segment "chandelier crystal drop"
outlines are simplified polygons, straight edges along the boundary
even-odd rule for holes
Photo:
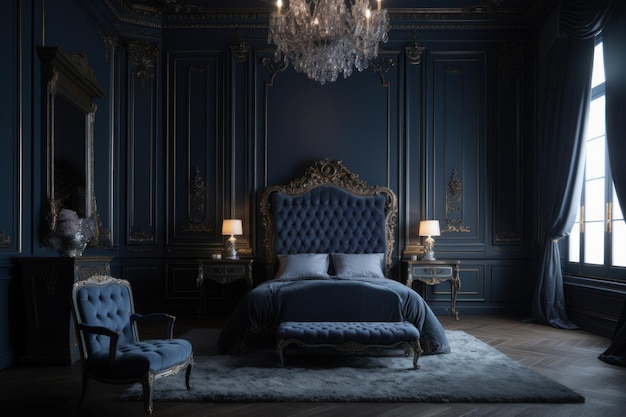
[[[282,0],[278,0],[276,10],[270,14],[268,43],[274,43],[276,47],[274,58],[276,62],[283,60],[287,66],[290,60],[296,72],[304,72],[311,79],[323,84],[336,81],[341,72],[345,79],[352,74],[354,67],[360,72],[369,67],[370,61],[378,56],[379,43],[387,43],[389,21],[386,9],[381,9],[381,0],[377,0],[377,10],[370,10],[368,0],[307,0],[290,0],[287,8],[283,8]]]

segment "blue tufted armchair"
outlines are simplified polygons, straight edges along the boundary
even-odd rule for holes
[[[135,313],[131,287],[129,281],[99,275],[74,283],[71,296],[75,323],[81,356],[82,378],[82,391],[80,402],[84,401],[88,380],[92,378],[101,382],[119,384],[142,383],[145,414],[151,414],[153,410],[152,395],[153,384],[156,380],[173,375],[186,368],[186,387],[190,389],[189,382],[193,359],[193,351],[191,343],[185,339],[173,339],[174,316],[162,313],[142,315]],[[161,323],[165,324],[166,336],[162,339],[140,340],[137,323]]]

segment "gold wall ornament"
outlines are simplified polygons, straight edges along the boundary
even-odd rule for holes
[[[141,229],[137,228],[130,232],[129,241],[137,243],[138,242],[142,243],[149,242],[155,242],[154,234],[152,231],[145,229]]]
[[[12,245],[11,238],[8,234],[7,236],[4,231],[0,231],[0,248],[8,248]]]
[[[230,46],[232,56],[235,62],[242,63],[247,62],[250,49],[250,46],[248,45],[237,36],[237,44]]]
[[[94,71],[90,66],[86,54],[83,53],[69,52],[68,55],[73,62],[76,69],[83,78],[87,80],[91,83],[100,87],[101,88],[98,81]]]
[[[79,280],[86,280],[94,276],[99,275],[110,275],[110,262],[93,262],[88,260],[87,262],[77,262],[75,268],[76,275]]]
[[[446,65],[444,68],[445,72],[452,75],[459,75],[463,73],[463,70],[461,66],[457,65]]]
[[[446,226],[445,232],[470,232],[469,227],[463,225],[463,188],[462,183],[458,177],[456,168],[452,168],[451,175],[447,186],[446,195],[446,216],[445,220]]]
[[[192,203],[191,205],[193,210],[203,213],[205,209],[204,198],[206,195],[206,185],[203,177],[198,166],[194,167],[194,175],[189,187],[189,192]]]
[[[208,9],[192,4],[187,0],[170,0],[134,1],[128,0],[121,3],[126,10],[132,12],[148,16],[159,17],[166,15],[185,14],[203,12],[207,12]]]
[[[469,7],[463,10],[469,13],[483,13],[488,14],[497,13],[501,5],[502,0],[481,0],[479,5]]]
[[[405,48],[405,52],[407,56],[408,60],[411,65],[416,65],[421,64],[424,51],[425,51],[425,47],[421,46],[420,47],[418,42],[414,42],[413,45]]]
[[[188,197],[189,205],[189,212],[186,224],[182,226],[182,230],[186,232],[211,232],[215,229],[206,221],[206,184],[198,166],[194,167],[194,173],[193,178],[189,185],[189,193]]]
[[[503,243],[517,243],[521,242],[521,236],[519,232],[497,232],[496,235],[496,242]]]
[[[152,247],[134,247],[130,246],[126,248],[129,252],[146,254],[153,253],[155,253],[155,249]]]
[[[132,75],[140,79],[142,87],[146,79],[155,77],[154,71],[159,51],[159,49],[156,43],[134,40],[130,40],[126,43],[128,44],[128,52],[130,64],[136,67],[136,71],[132,72]]]
[[[190,64],[188,68],[188,72],[194,71],[197,72],[206,72],[207,70],[207,65],[203,64]]]
[[[215,229],[209,225],[206,220],[202,220],[195,218],[187,218],[187,223],[181,227],[183,232],[196,232],[209,233]]]
[[[106,62],[110,62],[116,49],[119,45],[121,39],[117,36],[100,33],[101,38],[104,44],[105,50],[105,58]]]

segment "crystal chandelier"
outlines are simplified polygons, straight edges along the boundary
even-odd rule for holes
[[[291,0],[288,8],[283,11],[282,0],[277,0],[277,9],[270,15],[268,42],[277,45],[274,57],[276,63],[283,59],[286,65],[290,60],[296,72],[305,72],[307,76],[323,85],[328,81],[333,82],[337,80],[339,73],[343,73],[344,78],[350,77],[355,67],[359,72],[367,68],[371,59],[377,58],[379,42],[387,42],[389,21],[386,10],[381,8],[381,0],[377,0],[377,10],[370,10],[368,0],[327,0]]]

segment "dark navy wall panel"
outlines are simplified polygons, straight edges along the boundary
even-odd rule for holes
[[[530,215],[533,201],[532,196],[528,191],[531,177],[528,173],[529,169],[525,161],[531,158],[532,140],[530,140],[532,113],[524,90],[527,86],[526,75],[524,70],[528,46],[522,43],[509,45],[500,45],[497,58],[496,75],[494,84],[495,90],[495,100],[493,108],[495,127],[492,150],[493,166],[493,215],[493,246],[504,251],[513,246],[518,250],[533,235],[526,225],[531,222],[526,218]]]
[[[168,311],[168,308],[164,306],[165,294],[164,274],[163,271],[164,264],[161,260],[151,259],[139,259],[127,258],[120,270],[120,276],[130,281],[133,288],[134,303],[137,310],[143,313]]]
[[[429,188],[427,192],[430,204],[423,218],[439,219],[442,235],[437,239],[438,251],[455,251],[455,248],[443,249],[446,245],[473,245],[472,250],[483,250],[485,225],[484,211],[485,185],[485,86],[486,56],[484,51],[433,52],[428,55],[428,89],[426,103],[428,114],[426,125],[426,153],[427,173]]]
[[[511,313],[531,315],[531,305],[527,302],[532,298],[535,285],[535,278],[537,270],[532,262],[518,262],[514,261],[496,265],[492,265],[490,269],[491,282],[490,295],[490,305],[499,306],[501,309],[508,308]]]
[[[314,161],[325,158],[343,161],[344,165],[358,174],[362,180],[375,185],[388,185],[390,181],[388,173],[391,164],[396,164],[397,155],[390,155],[390,141],[397,141],[397,136],[391,136],[396,129],[390,125],[396,121],[390,119],[390,107],[397,101],[396,82],[393,72],[385,74],[387,82],[383,82],[379,75],[367,69],[361,73],[355,72],[348,80],[340,79],[322,86],[289,68],[277,75],[272,83],[264,87],[266,114],[265,120],[267,179],[268,184],[282,184],[292,179]]]
[[[157,161],[158,143],[161,131],[156,121],[157,106],[157,97],[156,82],[151,78],[143,80],[130,75],[129,81],[128,102],[128,139],[126,143],[127,157],[127,206],[127,245],[140,245],[153,244],[157,242],[157,218],[158,214],[156,174],[161,164]]]
[[[179,245],[192,245],[219,251],[222,245],[221,222],[224,212],[225,194],[224,159],[224,142],[225,132],[224,111],[225,107],[223,86],[225,53],[218,51],[189,51],[169,51],[167,55],[168,65],[168,83],[171,87],[169,92],[168,115],[170,120],[168,181],[171,185],[168,189],[168,231],[167,244],[174,250],[189,250],[181,248],[175,249]]]
[[[254,124],[248,121],[256,117],[253,97],[255,90],[251,81],[254,73],[254,62],[251,57],[251,48],[235,44],[228,47],[229,53],[226,59],[225,66],[226,70],[224,80],[230,80],[224,92],[225,98],[225,151],[230,157],[224,167],[225,185],[229,191],[230,199],[224,202],[223,214],[225,218],[234,218],[242,220],[243,233],[238,239],[238,249],[241,256],[249,256],[258,253],[258,243],[256,230],[255,169],[255,145]]]
[[[419,222],[425,214],[425,209],[428,195],[424,193],[425,169],[423,154],[424,84],[424,62],[412,63],[407,60],[405,64],[405,87],[403,91],[405,96],[404,121],[403,140],[401,140],[402,147],[401,153],[404,166],[404,177],[401,188],[405,193],[405,198],[399,208],[400,227],[404,230],[401,235],[406,237],[401,247],[420,245],[422,239],[418,236]]]

